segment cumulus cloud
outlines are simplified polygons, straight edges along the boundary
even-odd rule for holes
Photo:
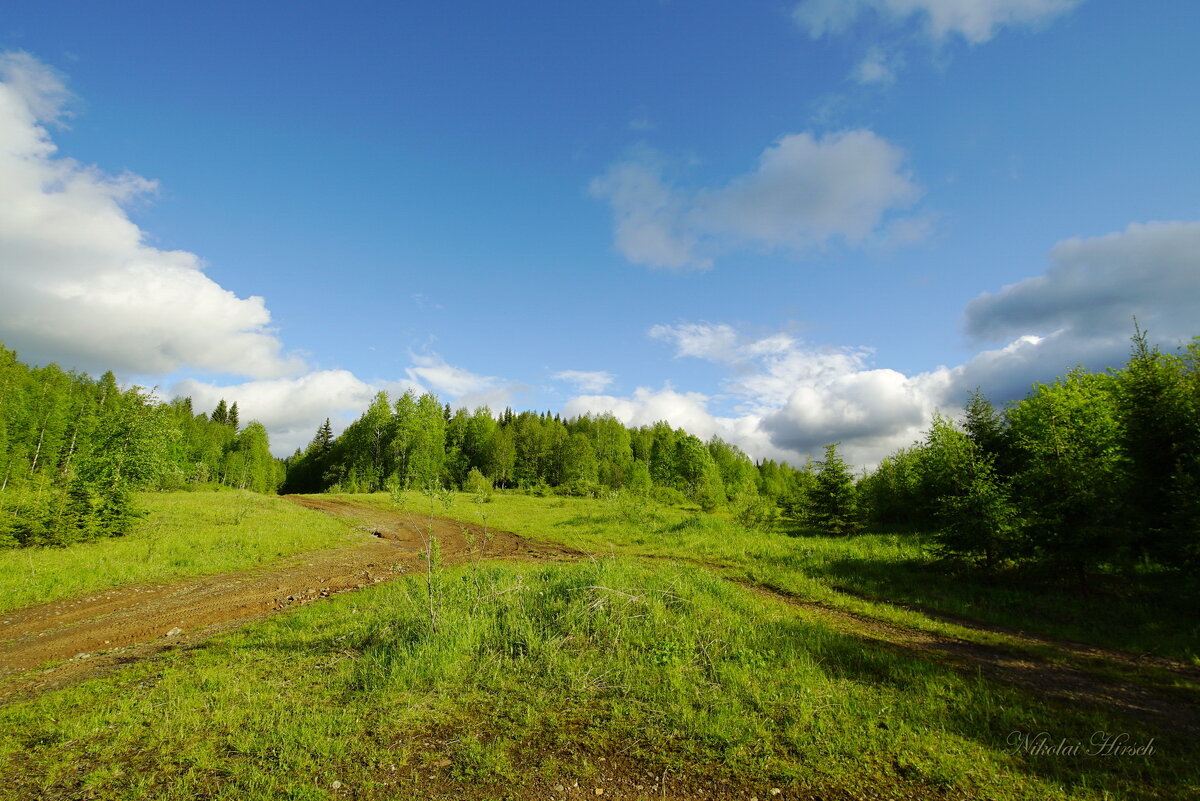
[[[1158,328],[1165,335],[1187,337],[1200,316],[1200,222],[1154,222],[1130,225],[1123,231],[1089,239],[1073,238],[1059,243],[1050,251],[1050,265],[1045,273],[1003,288],[1000,292],[978,296],[965,310],[965,328],[970,335],[987,341],[1026,334],[1049,334],[1061,329],[1079,337],[1109,336],[1118,332],[1128,335],[1135,315],[1144,327]]]
[[[252,380],[224,385],[191,378],[178,381],[170,387],[170,395],[191,397],[196,411],[209,411],[222,399],[239,404],[240,420],[256,420],[266,426],[271,438],[272,452],[283,457],[308,444],[320,424],[329,417],[336,433],[362,414],[378,392],[385,390],[393,400],[408,391],[418,394],[434,391],[444,403],[470,408],[485,405],[497,410],[511,403],[514,394],[523,388],[517,383],[490,376],[481,376],[446,362],[440,356],[412,354],[413,365],[405,370],[405,378],[365,381],[346,370],[316,370],[297,377]]]
[[[583,395],[570,399],[564,407],[564,412],[568,417],[589,413],[610,412],[627,425],[636,426],[649,425],[660,420],[668,420],[677,427],[682,427],[699,437],[706,438],[712,435],[717,429],[716,419],[707,411],[709,397],[699,392],[678,392],[668,384],[661,391],[642,387],[636,389],[632,395],[626,398],[607,395]]]
[[[527,388],[521,383],[494,376],[480,375],[464,368],[449,364],[438,354],[409,354],[415,365],[405,370],[408,377],[429,387],[446,401],[457,407],[472,408],[483,406],[496,410],[512,404],[516,396]]]
[[[600,393],[614,381],[614,376],[608,372],[600,371],[589,371],[565,370],[557,373],[552,376],[555,380],[563,381],[574,385],[580,392],[589,393]]]
[[[62,119],[70,96],[58,74],[26,53],[0,54],[0,338],[34,362],[55,360],[86,369],[108,369],[137,374],[162,374],[184,367],[263,378],[292,374],[304,368],[300,359],[283,354],[281,343],[269,326],[271,317],[261,297],[240,298],[204,275],[199,257],[186,251],[165,251],[146,244],[144,234],[127,214],[128,204],[155,191],[155,183],[133,174],[109,175],[58,154],[47,127]]]
[[[859,347],[816,347],[783,332],[750,338],[727,323],[694,322],[651,327],[649,337],[672,344],[676,358],[699,358],[725,367],[729,371],[718,396],[679,391],[669,385],[659,389],[641,387],[628,396],[587,395],[572,399],[565,407],[568,414],[611,412],[628,425],[646,425],[663,419],[704,439],[714,435],[736,444],[754,458],[777,458],[801,464],[807,457],[819,458],[823,445],[837,441],[846,457],[859,465],[873,465],[890,452],[917,439],[935,410],[944,405],[955,386],[951,373],[943,368],[913,377],[871,365],[871,349]],[[730,414],[719,414],[711,408],[718,402],[733,406]]]
[[[858,128],[817,137],[807,133],[785,135],[763,151],[754,170],[734,178],[723,186],[691,191],[667,184],[655,159],[643,155],[616,164],[590,184],[591,195],[608,201],[613,210],[615,247],[630,262],[669,269],[707,269],[721,250],[746,247],[802,253],[838,240],[850,245],[861,245],[896,212],[910,207],[921,194],[905,168],[905,154],[900,148],[868,130]]]
[[[871,15],[888,24],[901,24],[918,17],[926,33],[936,41],[956,35],[975,45],[992,39],[1001,28],[1019,26],[1028,27],[1042,25],[1080,5],[1084,0],[804,0],[793,8],[793,19],[814,38],[843,33],[864,15]]]
[[[913,440],[935,409],[945,401],[946,380],[941,371],[910,377],[896,371],[872,367],[872,350],[862,347],[815,347],[782,332],[761,338],[742,338],[729,325],[691,324],[652,332],[660,339],[673,339],[677,346],[676,356],[695,356],[742,367],[722,384],[725,391],[738,399],[744,416],[758,420],[758,428],[776,450],[802,456],[816,456],[825,444],[839,440],[850,457],[864,463],[873,463],[890,451]],[[719,348],[696,348],[696,342],[721,342]]]
[[[322,421],[328,417],[340,428],[363,412],[379,388],[361,380],[347,370],[323,370],[311,372],[299,377],[256,380],[235,384],[223,385],[192,379],[184,379],[171,387],[172,395],[191,397],[196,412],[212,410],[221,399],[238,403],[240,419],[244,422],[256,420],[264,425],[270,434],[272,449],[277,456],[284,456],[308,445]]]
[[[726,368],[719,395],[642,387],[629,396],[585,395],[568,402],[567,413],[610,411],[628,425],[646,425],[662,419],[705,438],[715,434],[738,445],[754,458],[781,458],[796,463],[819,457],[824,444],[840,441],[842,453],[854,464],[869,467],[897,449],[920,439],[935,412],[958,415],[970,391],[980,388],[997,404],[1024,397],[1035,382],[1052,381],[1077,364],[1095,372],[1123,364],[1129,354],[1133,315],[1149,330],[1152,341],[1171,349],[1195,335],[1200,312],[1200,223],[1150,223],[1098,238],[1066,240],[1050,250],[1051,265],[1045,274],[979,297],[967,307],[965,329],[981,340],[994,339],[998,346],[984,349],[960,365],[935,367],[912,376],[874,364],[870,347],[814,346],[783,332],[753,338],[726,323],[694,322],[653,326],[647,336],[672,345],[676,358],[700,358]],[[721,404],[731,408],[724,416],[713,409]]]
[[[612,207],[615,246],[630,262],[669,269],[706,269],[712,266],[712,259],[696,256],[697,234],[689,228],[687,199],[679,192],[665,183],[659,166],[649,159],[616,163],[603,175],[592,180],[588,191],[594,197],[607,200]]]
[[[970,302],[964,312],[964,330],[978,343],[1005,343],[1002,347],[986,350],[952,372],[956,385],[985,387],[1001,400],[1023,396],[1032,381],[1045,381],[1076,365],[1099,371],[1122,364],[1128,358],[1135,317],[1152,341],[1170,350],[1199,333],[1196,321],[1200,319],[1200,222],[1151,222],[1132,224],[1124,230],[1097,237],[1067,239],[1051,248],[1047,271],[990,293],[984,293]]]

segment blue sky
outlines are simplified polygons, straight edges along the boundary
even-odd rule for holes
[[[95,371],[113,367],[124,379],[192,395],[204,407],[225,396],[268,425],[280,454],[306,443],[326,415],[344,425],[377,390],[430,389],[454,404],[614,413],[633,425],[664,418],[706,437],[717,433],[755,455],[800,461],[834,439],[861,465],[915,439],[935,411],[954,413],[975,385],[1003,401],[1079,362],[1098,370],[1124,359],[1134,314],[1166,348],[1200,334],[1200,113],[1199,7],[1170,0],[1149,5],[1098,0],[877,0],[752,3],[627,1],[601,4],[527,3],[390,4],[240,3],[107,5],[47,2],[8,11],[0,23],[0,339],[28,359]]]

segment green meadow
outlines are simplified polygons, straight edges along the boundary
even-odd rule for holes
[[[283,499],[242,490],[137,493],[136,503],[143,513],[129,534],[60,548],[0,549],[0,611],[68,598],[104,588],[137,583],[164,582],[183,577],[226,572],[259,566],[293,554],[348,544],[353,527],[342,521],[307,510]]]
[[[821,605],[932,632],[1006,642],[1004,635],[979,632],[884,602],[886,597],[961,612],[978,588],[939,579],[917,540],[878,535],[842,538],[752,530],[687,508],[646,506],[626,498],[582,499],[498,494],[487,504],[459,494],[446,515],[580,548],[591,555],[570,562],[489,561],[483,540],[477,559],[427,576],[413,575],[293,610],[64,690],[0,708],[0,798],[177,799],[828,798],[837,799],[1184,799],[1200,792],[1193,733],[1171,731],[1098,706],[1057,701],[911,651],[871,642],[833,625]],[[290,550],[281,538],[298,516],[315,526],[323,519],[284,501],[265,499],[237,525],[228,522],[236,495],[159,495],[174,515],[137,534],[143,553],[155,539],[225,540],[214,552],[258,531],[273,544],[242,558],[252,565]],[[1142,753],[1092,754],[1097,731],[1119,735]],[[1087,635],[1048,614],[1025,627]],[[761,585],[814,603],[800,606],[754,592],[747,585]],[[337,524],[307,547],[334,546],[346,528]],[[1096,641],[1135,643],[1142,633],[1113,631]],[[429,502],[415,493],[406,499],[417,523]],[[1182,629],[1167,639],[1178,656],[1190,652]],[[387,495],[341,497],[393,509]],[[1096,599],[1078,599],[1077,617],[1100,606]],[[32,552],[46,558],[82,558],[67,550]],[[1137,618],[1113,611],[1107,621],[1115,628]],[[972,611],[979,620],[999,617],[991,606]]]

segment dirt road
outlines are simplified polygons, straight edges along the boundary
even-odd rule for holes
[[[442,518],[411,517],[330,498],[288,496],[294,503],[351,521],[361,533],[357,542],[346,547],[303,554],[260,569],[186,579],[172,584],[117,587],[83,597],[0,614],[0,703],[63,686],[170,649],[187,646],[244,623],[295,606],[371,585],[421,569],[422,533],[431,524],[448,565],[474,558],[517,560],[577,559],[586,553],[502,531],[492,532],[485,545],[480,527]],[[1179,731],[1200,732],[1200,712],[1169,685],[1196,686],[1200,673],[1194,666],[1024,635],[1010,637],[1016,645],[1040,647],[1037,656],[1028,647],[1015,649],[991,646],[886,622],[792,596],[778,589],[744,583],[745,587],[800,611],[818,615],[825,623],[862,640],[865,646],[898,648],[1049,697],[1099,706]],[[1162,676],[1126,682],[1110,674],[1114,668],[1155,667]],[[986,632],[997,628],[955,618],[957,624]],[[722,565],[695,564],[723,573]]]
[[[136,585],[113,588],[71,600],[59,601],[0,614],[0,702],[72,683],[120,665],[208,638],[216,633],[284,609],[383,581],[420,568],[421,534],[430,520],[368,509],[340,501],[289,496],[292,501],[309,508],[350,520],[362,531],[361,541],[349,547],[306,553],[260,569],[190,578],[167,585]],[[474,557],[514,559],[558,559],[579,557],[579,552],[500,531],[493,532],[481,553],[484,538],[479,527],[434,517],[433,533],[440,539],[444,561],[452,565]],[[32,670],[55,662],[48,670]]]

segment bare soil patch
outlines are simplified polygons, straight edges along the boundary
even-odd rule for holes
[[[489,529],[485,548],[482,526],[436,516],[431,520],[424,514],[409,514],[375,509],[336,499],[289,495],[284,497],[302,506],[355,522],[365,531],[417,554],[424,546],[425,529],[432,523],[432,532],[440,541],[442,555],[449,565],[474,557],[510,559],[580,558],[586,553],[565,546],[529,539],[510,532]]]

